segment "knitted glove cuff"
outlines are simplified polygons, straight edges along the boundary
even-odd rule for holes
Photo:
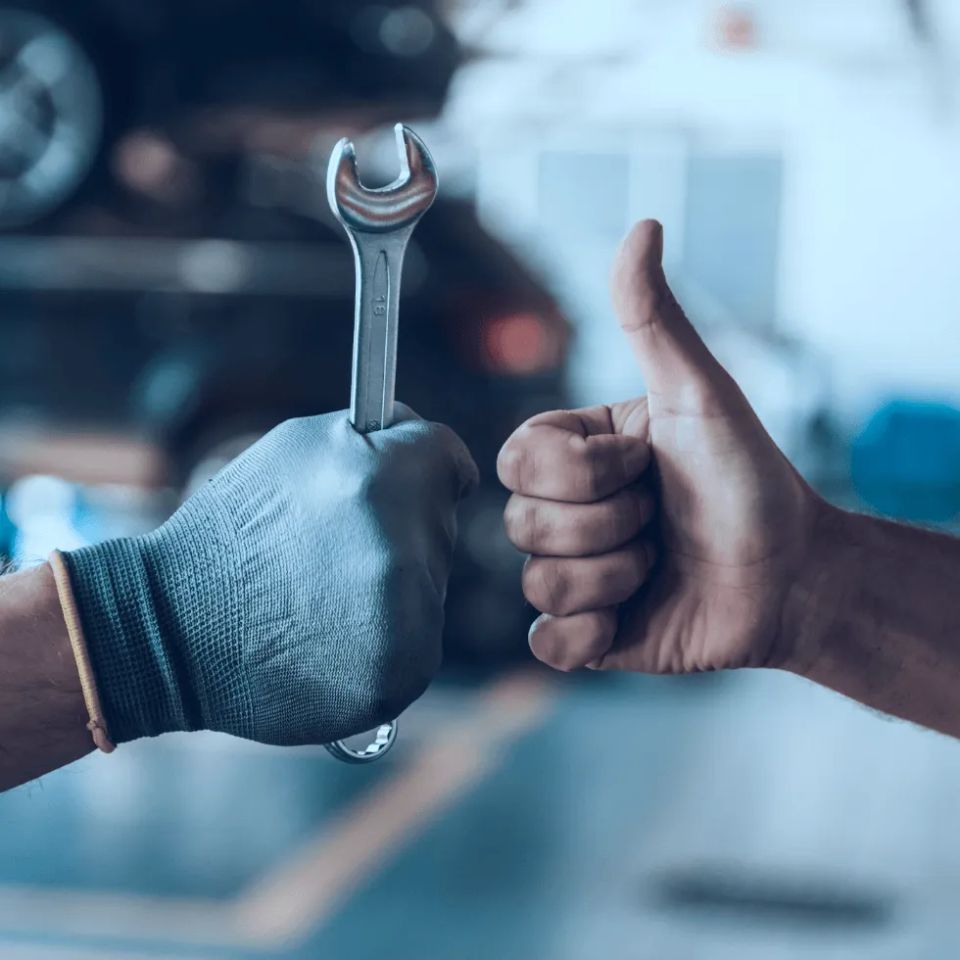
[[[156,612],[150,572],[140,539],[120,539],[84,548],[63,555],[70,579],[107,725],[115,744],[174,730],[196,729],[199,724],[198,711],[184,702],[183,691],[190,688],[177,673],[183,667],[164,635]]]

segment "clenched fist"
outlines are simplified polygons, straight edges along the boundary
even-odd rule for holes
[[[594,668],[670,673],[777,664],[786,655],[782,618],[790,587],[807,563],[813,535],[825,505],[808,487],[766,433],[738,386],[711,354],[676,302],[662,271],[662,228],[654,221],[638,223],[621,246],[612,277],[614,306],[647,388],[647,395],[605,406],[545,413],[528,420],[506,441],[498,461],[499,477],[512,492],[504,520],[512,543],[530,555],[522,577],[525,596],[542,614],[531,627],[530,644],[537,658],[559,669]]]
[[[476,484],[476,468],[465,446],[449,428],[426,422],[399,404],[400,423],[368,435],[357,434],[344,412],[290,420],[275,428],[195,493],[161,528],[145,536],[101,543],[66,555],[72,590],[78,606],[109,731],[115,743],[176,730],[211,729],[270,744],[322,743],[355,734],[394,717],[421,694],[440,664],[444,598],[454,545],[458,502]]]

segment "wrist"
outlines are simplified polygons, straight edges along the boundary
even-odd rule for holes
[[[817,665],[828,653],[829,642],[847,606],[850,589],[851,573],[857,569],[857,526],[869,522],[869,518],[843,510],[815,495],[815,501],[810,513],[807,546],[801,565],[788,587],[783,608],[777,661],[770,665],[809,678]]]
[[[87,727],[87,712],[66,626],[62,616],[55,582],[50,567],[43,565],[0,578],[0,752],[0,790],[15,786],[80,757],[92,750],[94,745]]]

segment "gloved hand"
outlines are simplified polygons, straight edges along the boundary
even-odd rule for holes
[[[177,730],[211,729],[270,744],[322,743],[358,733],[395,717],[424,691],[440,663],[444,596],[455,538],[457,504],[476,482],[476,467],[462,442],[447,427],[423,421],[401,406],[402,422],[363,437],[352,429],[344,412],[289,421],[277,427],[214,477],[157,530],[145,536],[108,542],[66,554],[66,562],[111,739],[116,743]]]

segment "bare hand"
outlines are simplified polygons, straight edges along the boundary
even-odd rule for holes
[[[531,554],[522,576],[525,596],[542,614],[531,627],[530,644],[537,658],[559,669],[594,668],[671,673],[774,664],[783,657],[782,612],[790,585],[804,566],[822,504],[773,443],[734,381],[712,356],[676,302],[662,271],[662,228],[652,220],[637,224],[621,246],[612,276],[613,299],[619,320],[647,385],[648,395],[606,406],[541,414],[524,423],[505,443],[497,463],[501,480],[513,493],[504,516],[508,534],[518,549]]]

